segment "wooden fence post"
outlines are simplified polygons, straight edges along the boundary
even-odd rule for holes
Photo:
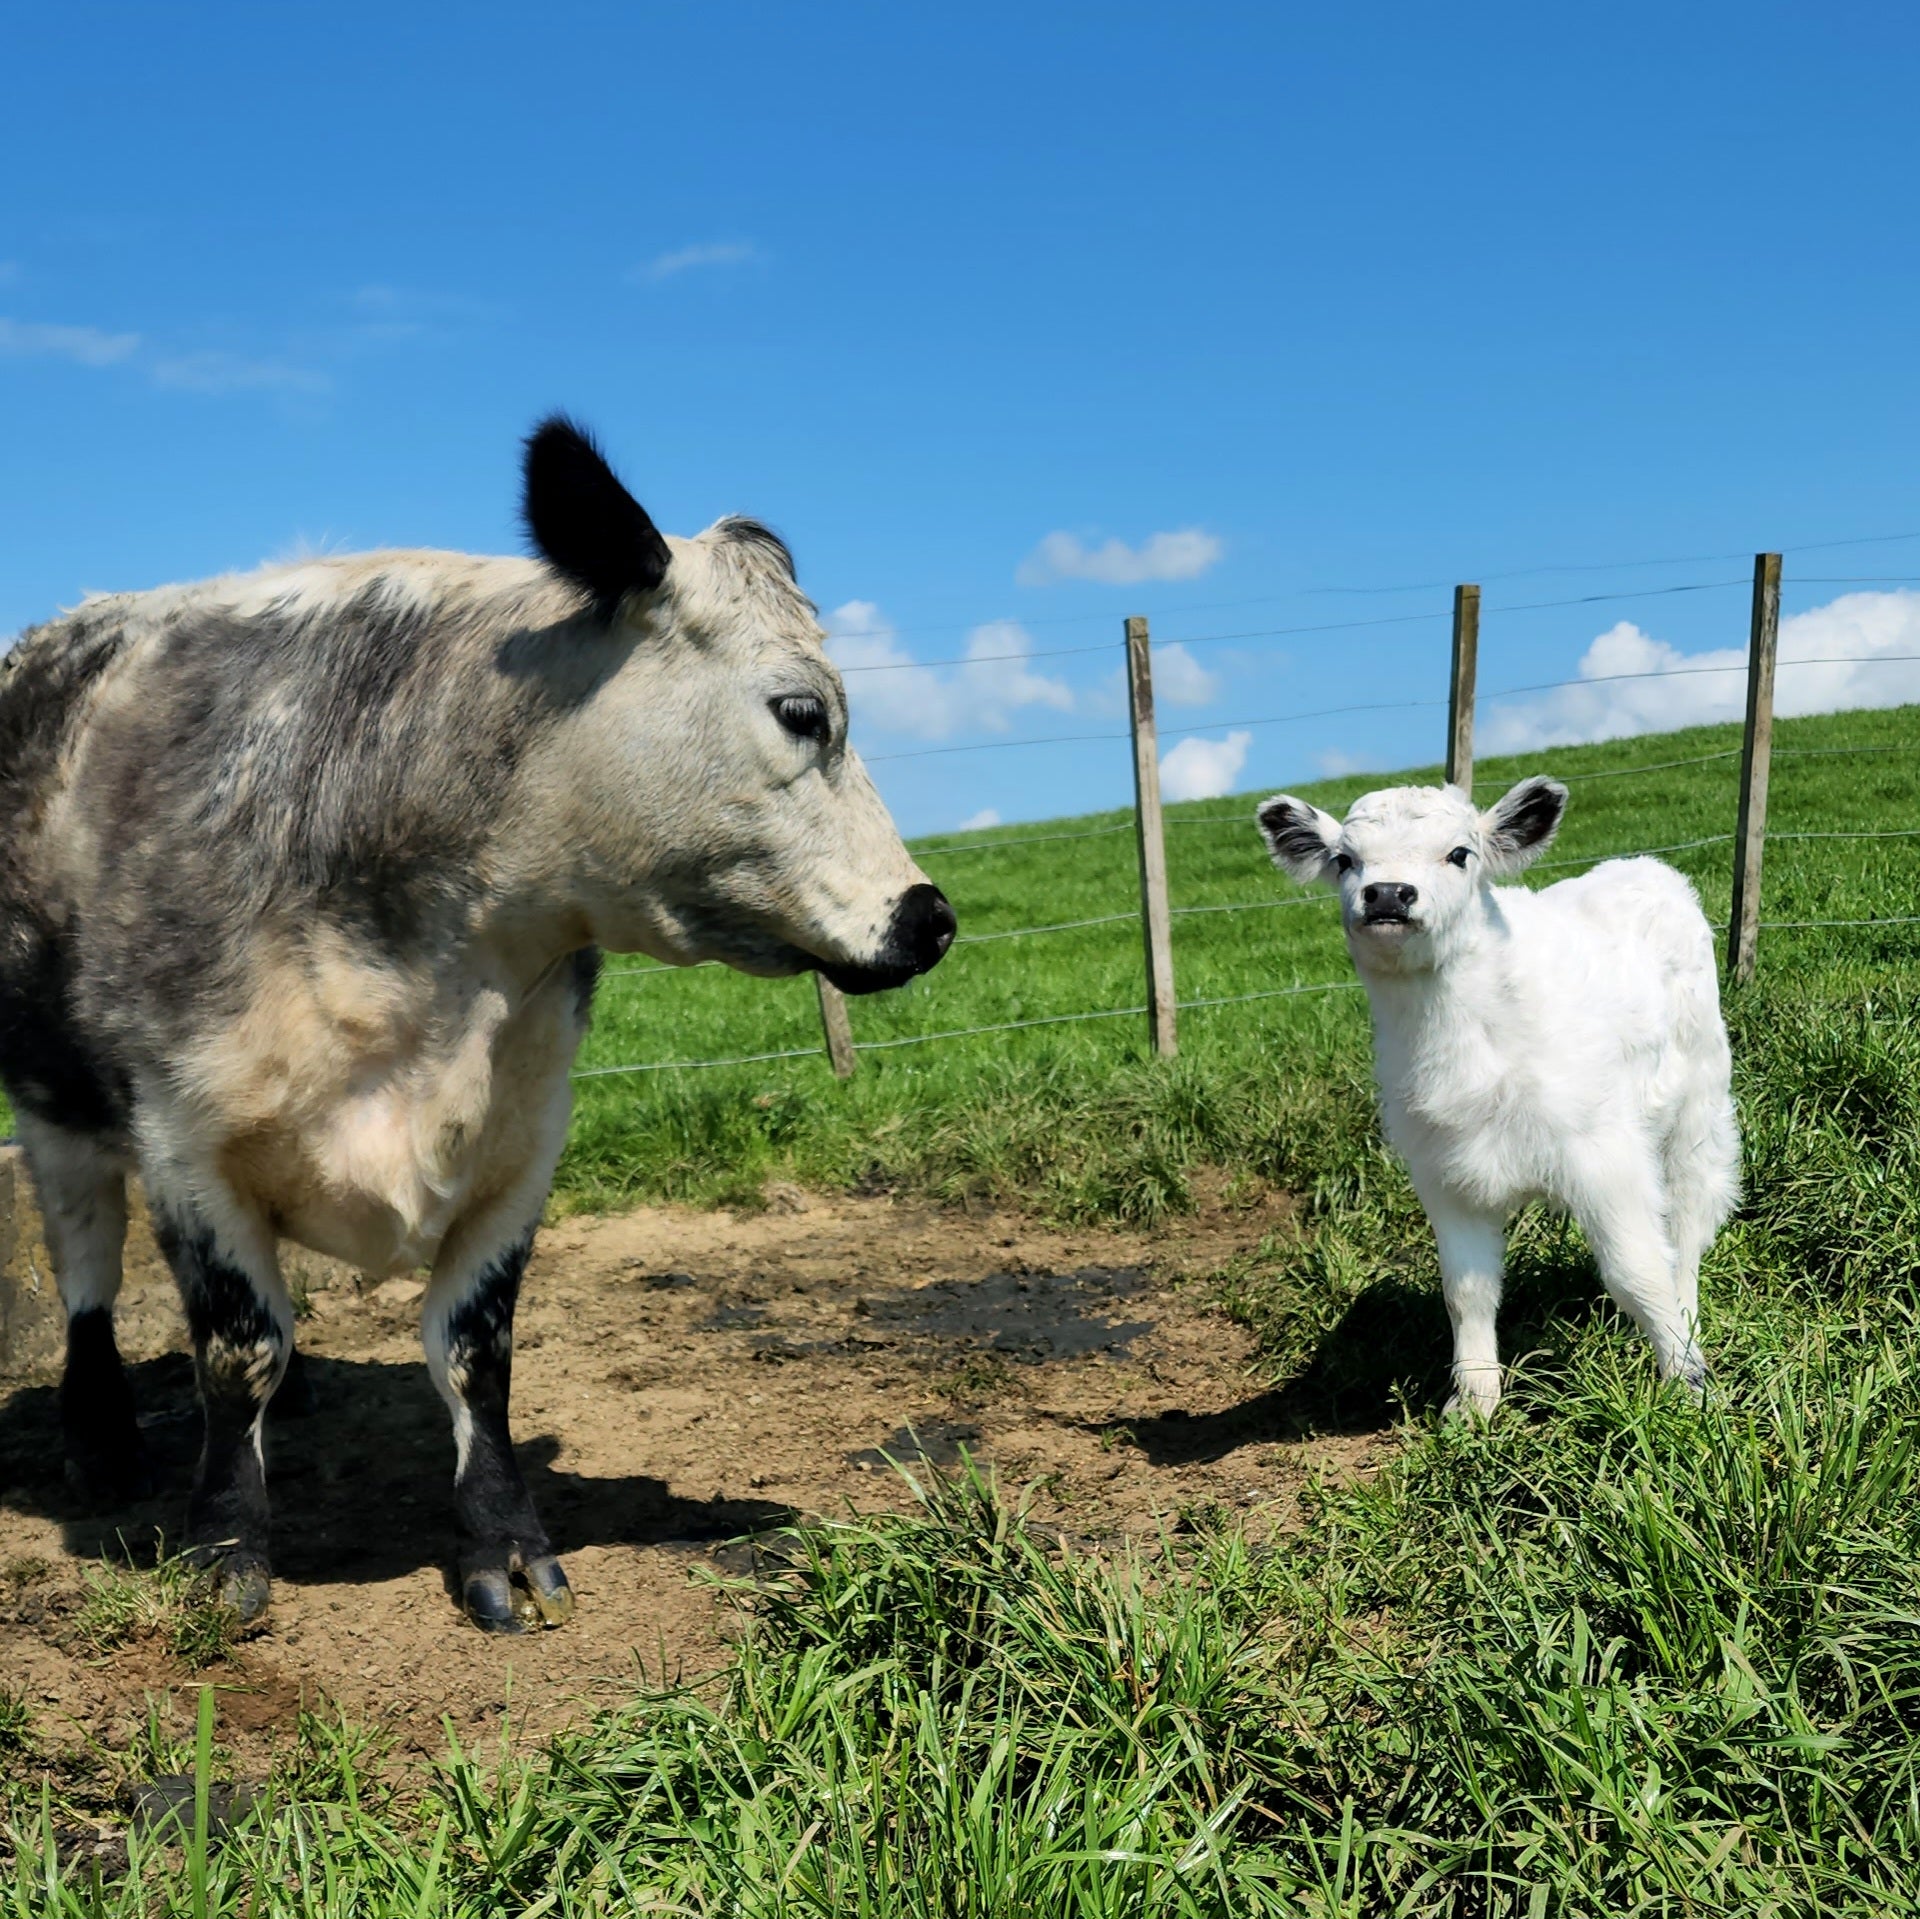
[[[856,1054],[844,995],[822,974],[816,972],[815,976],[822,1024],[828,1056],[835,1076],[844,1079],[855,1072]]]
[[[1781,580],[1781,554],[1760,553],[1754,563],[1746,710],[1727,961],[1729,978],[1741,982],[1749,981],[1755,972],[1770,761]]]
[[[1155,1052],[1166,1058],[1177,1053],[1176,1009],[1167,878],[1147,618],[1135,615],[1124,622],[1136,796],[1136,811],[1150,1032]]]
[[[1480,595],[1478,584],[1459,584],[1454,589],[1452,633],[1452,657],[1445,779],[1471,795]]]

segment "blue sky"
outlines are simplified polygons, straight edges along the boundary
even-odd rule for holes
[[[656,519],[676,532],[743,510],[783,529],[851,667],[993,655],[972,668],[853,673],[857,733],[909,831],[1116,804],[1129,790],[1118,742],[925,753],[927,748],[1116,731],[1119,621],[1145,610],[1159,642],[1202,640],[1164,666],[1165,723],[1199,729],[1175,784],[1269,789],[1324,769],[1435,758],[1442,716],[1430,706],[1249,727],[1238,722],[1443,694],[1449,583],[1484,582],[1483,688],[1741,644],[1748,555],[1778,545],[1811,652],[1920,653],[1920,541],[1821,546],[1920,531],[1920,167],[1913,133],[1920,13],[1889,5],[1811,7],[751,6],[171,9],[71,5],[11,13],[0,107],[0,633],[79,596],[251,564],[305,543],[513,548],[516,439],[555,405],[593,421]],[[1632,712],[1604,693],[1518,702],[1502,736],[1515,745],[1720,710],[1670,701]],[[1898,665],[1824,670],[1819,698],[1920,697]],[[1701,582],[1706,590],[1575,606],[1538,603]]]

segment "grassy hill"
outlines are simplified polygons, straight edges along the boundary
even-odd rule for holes
[[[1191,1515],[1179,1536],[1096,1557],[1066,1552],[1023,1525],[1015,1499],[972,1478],[929,1488],[918,1512],[813,1528],[716,1684],[647,1697],[494,1772],[456,1754],[432,1781],[397,1790],[366,1770],[347,1730],[220,1850],[154,1851],[133,1879],[52,1883],[29,1849],[0,1912],[698,1913],[1056,1919],[1686,1914],[1909,1915],[1920,1876],[1920,1033],[1913,925],[1768,932],[1757,983],[1728,997],[1745,1142],[1745,1201],[1703,1271],[1708,1403],[1655,1390],[1645,1345],[1606,1308],[1577,1231],[1531,1213],[1515,1227],[1501,1343],[1517,1363],[1509,1398],[1490,1428],[1437,1421],[1447,1347],[1429,1235],[1372,1125],[1361,999],[1350,992],[1219,1007],[1187,1016],[1178,1063],[1146,1061],[1137,1020],[1050,1027],[869,1055],[844,1087],[816,1059],[586,1081],[561,1191],[575,1205],[641,1194],[748,1195],[772,1172],[1004,1195],[1075,1214],[1144,1217],[1185,1202],[1202,1166],[1299,1195],[1298,1222],[1214,1276],[1218,1299],[1259,1335],[1270,1380],[1248,1433],[1398,1427],[1390,1462],[1366,1483],[1321,1488],[1297,1529],[1250,1539],[1232,1514]],[[1542,766],[1573,784],[1564,861],[1731,832],[1734,736],[1717,729],[1483,766],[1481,792]],[[853,1009],[863,1039],[1138,1002],[1138,938],[1128,925],[965,947],[919,988]],[[1920,827],[1911,709],[1784,725],[1772,813],[1779,831],[1902,835]],[[701,972],[611,981],[589,1064],[812,1044],[812,991]],[[1131,844],[1120,834],[928,860],[972,934],[1130,909]],[[1920,840],[1778,839],[1768,855],[1767,918],[1900,918],[1920,911]],[[1324,906],[1179,920],[1184,997],[1342,978],[1343,954]],[[1241,801],[1175,810],[1173,880],[1180,905],[1294,897],[1265,865]],[[1729,856],[1720,843],[1675,854],[1724,920]],[[28,1702],[0,1692],[0,1736],[29,1738]],[[1330,807],[1371,781],[1315,789]]]

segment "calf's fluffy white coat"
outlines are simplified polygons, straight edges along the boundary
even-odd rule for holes
[[[1612,860],[1539,891],[1493,883],[1519,874],[1553,839],[1568,799],[1564,786],[1533,777],[1482,814],[1459,788],[1393,788],[1362,796],[1342,823],[1290,795],[1262,802],[1256,818],[1276,865],[1298,879],[1336,885],[1349,949],[1370,1001],[1385,1132],[1405,1162],[1435,1233],[1454,1342],[1454,1410],[1493,1411],[1502,1390],[1495,1331],[1508,1215],[1534,1198],[1565,1208],[1586,1231],[1608,1291],[1651,1340],[1660,1374],[1700,1388],[1706,1371],[1697,1336],[1700,1257],[1737,1199],[1739,1147],[1711,933],[1690,882],[1665,863],[1646,857]]]

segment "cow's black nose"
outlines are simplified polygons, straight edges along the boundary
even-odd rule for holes
[[[939,962],[952,944],[957,930],[956,916],[946,896],[931,883],[921,883],[909,888],[897,907],[891,931],[893,947],[909,959],[916,972],[926,972]]]
[[[1362,903],[1369,912],[1404,912],[1414,904],[1418,897],[1417,888],[1410,884],[1384,882],[1365,885],[1362,891]]]

